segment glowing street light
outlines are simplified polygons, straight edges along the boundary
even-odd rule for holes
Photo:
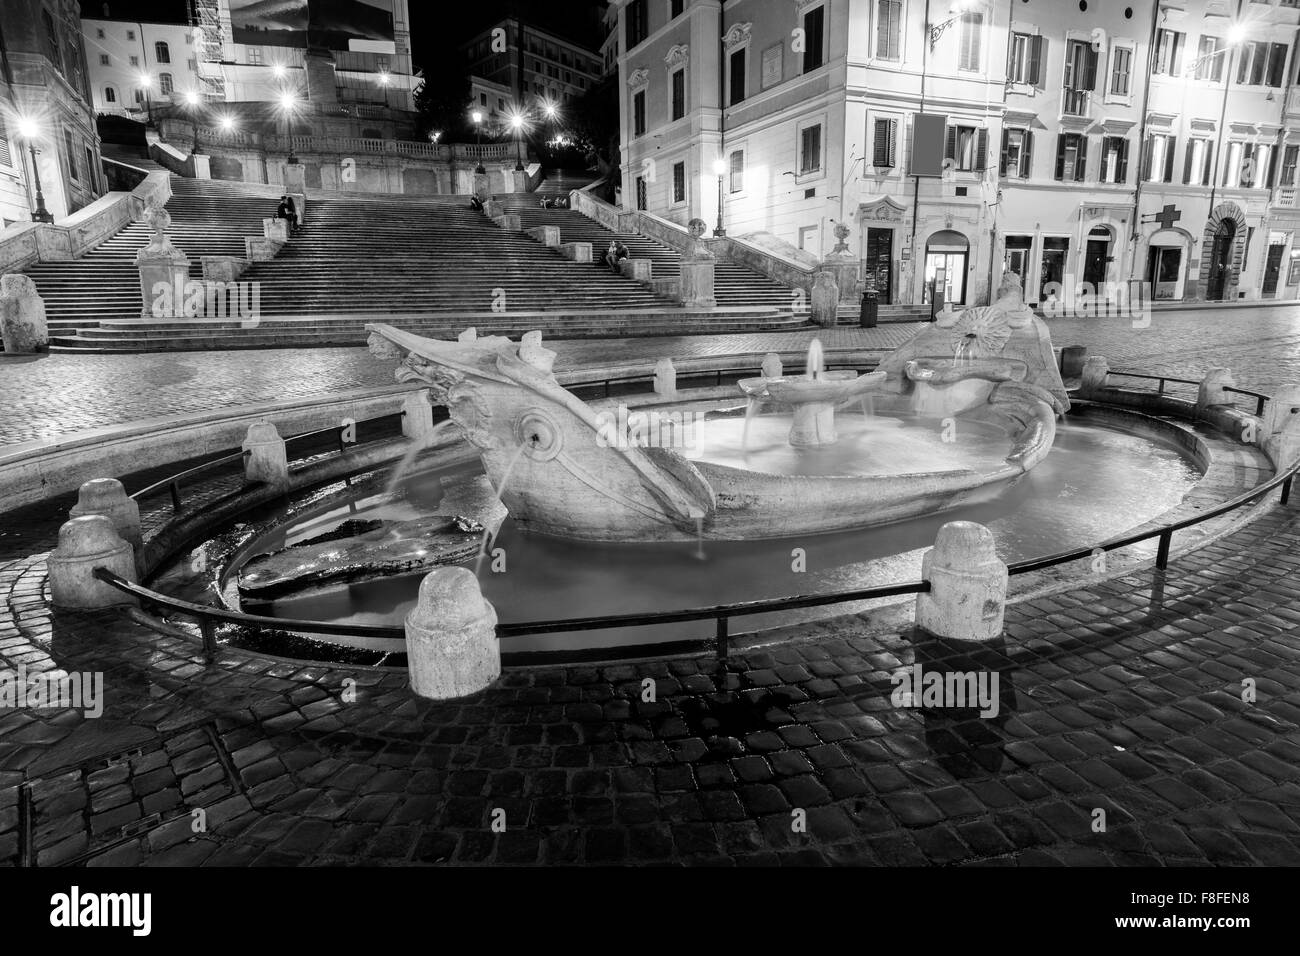
[[[481,110],[475,108],[471,114],[471,118],[475,126],[476,132],[476,145],[479,161],[474,172],[479,175],[485,174],[486,170],[482,163],[481,142],[481,129],[484,116]]]
[[[279,63],[276,63],[272,65],[273,76],[277,79],[282,79],[286,75],[286,70],[283,64]]]
[[[32,212],[32,222],[53,223],[53,217],[46,209],[38,170],[36,141],[41,135],[40,125],[33,119],[29,117],[20,117],[17,128],[20,137],[27,143],[30,154],[33,183],[35,194],[35,207]]]
[[[294,153],[292,137],[292,128],[293,117],[299,105],[298,95],[292,90],[285,90],[278,96],[278,103],[281,113],[285,116],[286,130],[286,137],[289,141],[289,147],[287,159],[288,164],[297,164],[299,160]]]
[[[1228,29],[1226,33],[1226,38],[1229,45],[1236,45],[1244,40],[1246,33],[1246,26],[1240,22],[1234,22]]]
[[[219,125],[222,131],[229,132],[235,130],[236,122],[234,117],[228,114],[219,117]]]
[[[203,153],[199,140],[199,109],[202,99],[199,93],[195,90],[190,90],[185,93],[184,98],[190,112],[192,124],[192,154],[197,155]]]
[[[388,86],[391,81],[391,75],[386,71],[381,71],[378,76],[378,80],[381,86]]]
[[[138,73],[137,78],[138,85],[143,89],[144,93],[148,118],[148,125],[153,127],[152,105],[151,98],[153,79],[151,75],[146,71],[143,70]]]
[[[517,151],[517,156],[516,171],[524,171],[524,166],[522,160],[522,133],[526,124],[526,118],[524,114],[517,110],[512,110],[509,119],[510,126],[514,130],[516,139]]]
[[[717,158],[712,166],[717,177],[718,192],[717,215],[717,223],[713,235],[717,237],[724,237],[726,234],[723,221],[724,199],[724,178],[727,171],[727,162],[722,158]]]

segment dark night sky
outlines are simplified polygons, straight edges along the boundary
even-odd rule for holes
[[[597,49],[600,38],[600,16],[606,0],[442,0],[407,0],[411,23],[413,58],[417,66],[424,66],[433,58],[454,54],[459,43],[501,17],[515,13],[534,25],[554,30],[562,35]],[[116,18],[145,21],[186,22],[188,7],[187,0],[108,0],[110,15]],[[104,0],[81,0],[82,15],[88,17],[101,17]]]

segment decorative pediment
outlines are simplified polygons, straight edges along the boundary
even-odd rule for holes
[[[1133,129],[1136,124],[1136,120],[1121,118],[1107,118],[1102,121],[1101,126],[1102,132],[1107,135],[1123,136],[1127,134]]]
[[[1177,114],[1163,113],[1152,111],[1148,113],[1147,120],[1149,126],[1163,128],[1169,128],[1177,117]]]
[[[647,86],[649,75],[647,68],[638,68],[629,75],[628,82],[628,87],[633,90]]]
[[[1217,123],[1214,119],[1194,118],[1190,120],[1190,128],[1196,132],[1200,132],[1213,133],[1217,128]]]
[[[722,38],[725,50],[729,52],[741,45],[750,41],[753,27],[752,22],[735,24],[726,32]]]
[[[859,208],[859,216],[861,220],[876,221],[902,222],[906,211],[904,206],[891,198],[887,196],[869,203],[860,203]]]
[[[689,44],[677,44],[670,48],[665,56],[664,61],[670,68],[681,64],[685,64],[689,59]]]
[[[1241,137],[1255,137],[1260,135],[1260,128],[1257,124],[1246,122],[1234,122],[1230,121],[1228,125],[1232,134]]]

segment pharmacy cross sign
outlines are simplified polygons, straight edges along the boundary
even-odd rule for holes
[[[1181,212],[1172,205],[1165,205],[1159,213],[1154,214],[1145,221],[1159,223],[1162,228],[1167,229],[1172,227],[1174,223],[1181,219]]]

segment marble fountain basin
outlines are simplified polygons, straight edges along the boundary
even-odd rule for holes
[[[805,403],[846,401],[875,390],[886,380],[886,373],[878,371],[862,375],[852,369],[819,372],[816,378],[801,376],[770,378],[754,378],[739,380],[738,385],[747,396],[771,401],[781,405],[793,406]]]

